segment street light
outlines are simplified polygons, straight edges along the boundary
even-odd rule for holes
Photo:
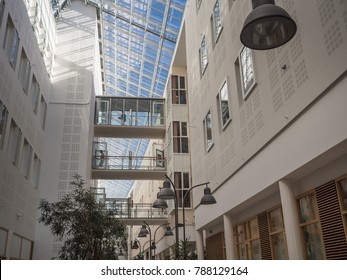
[[[202,196],[200,203],[202,205],[207,205],[216,204],[216,200],[213,195],[212,196],[211,190],[208,186],[209,182],[204,183],[200,184],[199,184],[192,187],[184,194],[183,199],[182,207],[183,217],[183,238],[184,253],[183,255],[185,260],[186,258],[186,253],[185,255],[186,247],[186,241],[185,222],[185,199],[188,194],[193,189],[197,187],[203,186],[205,185],[203,198]]]
[[[149,225],[149,224],[144,221],[144,225],[141,226],[141,229],[138,235],[138,237],[147,237],[147,234],[149,234],[149,240],[151,243],[152,237],[151,233],[151,229]],[[150,259],[152,259],[152,251],[150,247]]]
[[[178,219],[178,203],[176,195],[176,188],[174,184],[170,178],[166,175],[165,176],[166,179],[163,183],[163,187],[159,192],[157,195],[157,199],[174,199],[175,222],[175,234],[176,250],[178,249],[179,243],[179,235],[178,226],[179,228]],[[173,190],[171,189],[171,185],[173,186]]]
[[[297,27],[295,22],[283,8],[276,6],[274,0],[252,0],[252,6],[253,10],[246,18],[241,31],[240,38],[241,42],[248,48],[258,50],[265,50],[279,47],[283,45],[293,38],[297,30]]]
[[[161,199],[158,197],[159,195],[159,193],[157,193],[157,199],[154,202],[152,206],[153,208],[157,208],[164,209],[168,208],[167,202],[165,200]]]
[[[155,259],[156,241],[156,234],[159,228],[166,227],[166,229],[164,235],[165,236],[173,236],[173,233],[170,226],[167,224],[163,224],[159,226],[158,226],[155,231],[154,234],[153,242],[151,244],[151,249],[155,250],[154,251],[153,254],[154,252],[154,257]]]
[[[140,248],[139,254],[141,254],[142,250],[141,248],[141,244],[135,237],[134,242],[132,242],[131,249],[136,249]]]

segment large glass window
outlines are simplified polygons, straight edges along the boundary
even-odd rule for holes
[[[252,53],[250,49],[246,47],[244,47],[241,52],[239,58],[240,69],[241,73],[242,93],[243,99],[247,99],[246,98],[250,93],[255,85],[254,67],[253,64]]]
[[[172,75],[171,78],[171,86],[172,100],[172,104],[186,104],[186,93],[185,78],[184,76]]]
[[[17,125],[13,120],[11,120],[10,133],[9,138],[8,155],[10,159],[15,164],[17,164],[19,155],[21,141],[22,137],[22,133],[20,129]]]
[[[218,94],[218,101],[220,116],[221,123],[223,128],[227,125],[230,119],[229,109],[229,105],[228,90],[227,81],[225,81],[222,86]]]
[[[324,248],[321,231],[316,201],[314,193],[311,193],[307,195],[298,199],[299,215],[301,231],[303,237],[305,249],[306,259],[324,259],[325,257]]]
[[[28,178],[30,173],[30,168],[32,156],[32,151],[33,151],[31,146],[27,140],[28,139],[24,139],[22,155],[21,164],[21,170],[24,176]]]
[[[213,12],[211,20],[212,20],[212,24],[213,36],[215,42],[217,41],[222,30],[221,12],[220,7],[220,2],[221,1],[217,0],[213,9]]]
[[[19,35],[10,17],[9,15],[6,28],[5,39],[3,45],[3,47],[7,56],[12,67],[15,68],[19,43]]]
[[[213,146],[212,131],[212,121],[211,112],[209,111],[206,116],[204,122],[204,129],[205,137],[206,149],[208,150]]]
[[[191,207],[190,193],[186,194],[187,193],[190,187],[190,183],[189,174],[188,172],[175,172],[174,175],[174,182],[176,189],[178,201],[178,207],[183,207],[183,199],[185,195],[187,196],[186,197],[184,201],[184,207]]]
[[[278,259],[282,260],[284,259],[288,259],[287,248],[285,237],[284,223],[283,222],[282,212],[281,208],[277,208],[273,210],[268,212],[269,227],[269,231],[272,251],[272,258],[274,259]]]
[[[23,48],[22,50],[20,62],[19,71],[19,79],[23,89],[26,94],[28,93],[30,77],[31,69],[30,61],[29,61],[25,52]]]
[[[38,103],[40,92],[40,87],[37,81],[35,76],[33,76],[31,87],[31,102],[32,108],[35,113],[37,112]]]
[[[208,63],[207,52],[206,37],[204,36],[202,40],[199,52],[200,52],[200,63],[201,73],[203,74],[206,68]]]
[[[261,252],[259,232],[258,222],[257,218],[255,218],[242,223],[234,228],[234,233],[235,245],[238,259],[244,260],[249,259],[257,260],[261,259]]]
[[[182,122],[174,121],[173,124],[173,152],[176,153],[187,153],[189,152],[188,143],[188,133],[187,124],[186,122]]]
[[[3,147],[4,140],[5,136],[6,129],[8,116],[8,112],[6,108],[0,100],[0,149],[4,148]]]

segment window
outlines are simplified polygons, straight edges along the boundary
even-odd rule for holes
[[[206,148],[207,152],[213,145],[212,134],[212,123],[211,112],[209,111],[206,116],[204,122],[204,130],[205,134]]]
[[[186,96],[185,81],[185,77],[181,76],[173,75],[171,77],[171,86],[172,100],[172,104],[186,104]]]
[[[199,52],[200,54],[200,63],[201,73],[202,75],[205,71],[208,64],[207,51],[206,41],[205,36],[204,36],[202,40]]]
[[[197,10],[200,8],[202,0],[197,0]]]
[[[188,143],[188,134],[187,123],[185,122],[174,121],[173,124],[173,152],[176,153],[187,153],[189,152]]]
[[[190,184],[189,173],[187,172],[175,172],[174,175],[174,183],[176,188],[176,192],[177,192],[176,196],[178,199],[178,207],[183,207],[183,199],[185,195],[186,195],[184,202],[184,207],[191,207],[191,204],[190,193],[186,194],[188,192],[189,192]]]
[[[212,30],[214,41],[215,42],[217,42],[218,39],[222,30],[221,12],[220,7],[220,2],[221,1],[217,0],[213,9],[213,13],[211,19],[212,26]]]
[[[32,254],[33,242],[25,238],[18,236],[20,235],[13,234],[10,250],[10,258],[13,259],[21,259],[28,260],[30,259]]]
[[[33,167],[32,172],[33,170],[31,177],[31,181],[34,186],[38,187],[39,179],[40,172],[41,162],[37,155],[35,153],[34,156]]]
[[[0,28],[2,24],[2,21],[4,13],[5,8],[5,4],[4,0],[0,0]]]
[[[305,249],[306,258],[311,260],[316,259],[324,259],[325,254],[320,225],[318,212],[317,208],[316,199],[314,193],[311,193],[307,195],[298,199],[299,216],[301,231],[303,237]]]
[[[8,154],[11,161],[15,164],[17,164],[19,155],[22,133],[20,129],[17,125],[12,119],[11,121],[10,132],[9,139]]]
[[[35,113],[37,112],[38,103],[40,91],[40,87],[37,81],[35,76],[33,76],[31,87],[31,102],[32,108]]]
[[[3,45],[3,47],[7,56],[12,67],[15,68],[19,43],[19,35],[10,17],[8,17],[8,18],[5,35],[5,39]]]
[[[30,169],[32,154],[32,150],[33,152],[31,145],[28,143],[27,139],[24,139],[22,155],[21,166],[21,170],[24,176],[28,178],[30,173]]]
[[[288,259],[287,248],[285,237],[284,222],[283,224],[282,210],[281,208],[277,208],[268,212],[269,228],[270,240],[272,251],[272,259],[277,259],[279,260]]]
[[[5,136],[6,128],[7,126],[8,112],[6,108],[0,100],[0,149],[4,148],[3,147],[4,140]]]
[[[19,71],[19,79],[23,89],[26,94],[28,93],[30,77],[31,67],[30,62],[27,57],[25,52],[23,48],[22,50],[20,62]]]
[[[221,123],[223,128],[225,128],[228,123],[230,119],[229,108],[228,94],[228,90],[227,81],[225,81],[222,86],[219,92],[217,97],[218,101],[219,110]]]
[[[345,229],[345,234],[347,239],[347,177],[344,178],[338,181],[338,187],[339,195],[341,203],[340,202],[341,208],[341,209],[344,221]]]
[[[241,52],[239,58],[240,69],[241,73],[242,95],[243,99],[246,99],[254,87],[256,83],[255,82],[254,70],[251,50],[248,48],[244,47]]]
[[[261,251],[259,231],[258,223],[258,219],[254,218],[239,225],[234,228],[234,234],[236,250],[238,259],[243,260],[250,259],[257,260],[261,260]]]
[[[0,228],[0,259],[5,259],[6,255],[5,256],[6,251],[8,236],[8,231],[2,228]]]
[[[47,104],[43,96],[41,96],[40,107],[40,123],[43,130],[45,127],[46,120]]]

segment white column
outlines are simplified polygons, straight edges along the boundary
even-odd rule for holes
[[[13,230],[9,230],[7,235],[6,246],[5,253],[6,259],[10,259],[11,255],[11,249],[13,233],[14,233]]]
[[[224,229],[224,234],[226,253],[226,258],[227,260],[231,260],[235,259],[235,252],[233,230],[232,218],[226,215],[223,215]]]
[[[196,231],[196,243],[197,255],[199,260],[203,260],[204,258],[204,254],[203,233],[202,231]]]
[[[297,210],[296,200],[293,191],[293,187],[291,182],[282,180],[283,181],[279,181],[279,188],[282,206],[283,212],[283,217],[284,221],[289,259],[298,260],[303,259],[303,251],[302,244],[300,236],[300,231],[298,215]]]

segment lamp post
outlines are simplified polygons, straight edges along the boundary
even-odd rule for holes
[[[184,195],[183,200],[182,210],[183,214],[183,238],[184,253],[183,255],[185,260],[186,258],[186,253],[185,255],[186,247],[186,241],[185,222],[185,199],[188,194],[192,189],[205,185],[204,194],[200,202],[201,205],[205,205],[216,204],[216,200],[212,194],[210,189],[208,186],[209,182],[205,182],[207,183],[202,183],[194,186],[189,189]]]
[[[248,48],[258,50],[265,50],[279,47],[283,45],[293,38],[297,30],[296,23],[284,9],[275,5],[275,0],[252,0],[252,11],[246,18],[241,31],[240,38],[241,42]]]
[[[136,249],[140,248],[139,255],[142,251],[141,246],[141,244],[138,239],[135,238],[133,243],[132,244],[131,249]]]
[[[166,175],[165,176],[166,180],[163,183],[163,187],[156,196],[158,197],[156,198],[165,200],[166,199],[174,199],[175,222],[175,233],[176,251],[179,245],[179,244],[178,217],[178,203],[176,195],[176,188],[174,184],[170,178]],[[170,185],[172,185],[174,190],[172,190]]]
[[[138,237],[146,237],[149,232],[149,242],[151,242],[152,238],[151,232],[151,228],[150,228],[149,224],[144,221],[144,225],[142,225],[141,229],[138,235]],[[150,259],[152,259],[152,251],[150,246],[150,253],[149,251]]]
[[[156,234],[159,228],[166,227],[166,232],[165,230],[164,236],[172,236],[173,234],[173,233],[170,226],[167,224],[163,224],[159,226],[158,226],[155,231],[154,234],[153,242],[151,244],[151,249],[155,250],[154,251],[153,257],[155,258],[156,242]]]

